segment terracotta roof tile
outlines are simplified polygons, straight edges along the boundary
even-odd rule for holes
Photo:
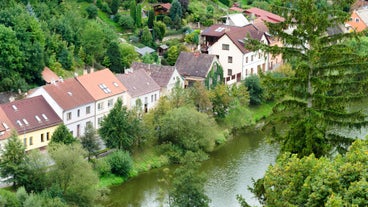
[[[62,121],[43,97],[42,95],[34,97],[23,99],[8,103],[0,105],[16,130],[20,134],[28,133],[34,131],[42,129],[51,127],[62,123]]]
[[[134,70],[144,69],[160,87],[166,87],[168,84],[175,70],[175,67],[171,66],[167,66],[151,64],[140,63],[138,62],[134,62],[131,64],[131,68]]]
[[[216,56],[207,54],[199,53],[181,52],[178,57],[175,65],[180,75],[185,76],[190,76],[201,77],[206,78],[207,74],[211,68],[212,63],[216,60]]]
[[[58,81],[60,79],[50,68],[46,67],[45,67],[42,72],[42,76],[43,80],[47,83],[51,83],[55,81]]]
[[[15,128],[5,113],[0,106],[0,140],[3,140],[9,138],[11,134],[11,130],[15,130]]]
[[[90,94],[94,99],[95,100],[100,100],[126,92],[127,90],[124,85],[122,85],[115,75],[108,69],[105,69],[97,71],[81,76],[75,78],[81,83],[81,84]]]
[[[150,77],[144,69],[141,69],[137,70],[132,71],[134,72],[129,72],[125,74],[117,74],[116,76],[127,89],[127,91],[130,95],[132,97],[138,97],[155,91],[159,91],[160,90],[160,86]]]
[[[245,9],[245,13],[249,15],[253,14],[256,17],[258,17],[267,22],[274,23],[278,23],[284,21],[284,18],[282,17],[267,11],[254,7],[246,10]]]
[[[43,86],[43,87],[52,98],[57,102],[59,106],[65,110],[67,110],[90,103],[94,102],[94,99],[82,85],[74,78],[70,78],[60,82],[58,82],[54,84],[50,84]]]

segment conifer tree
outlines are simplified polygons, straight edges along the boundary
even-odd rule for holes
[[[246,47],[256,50],[262,49],[273,54],[282,54],[283,60],[290,63],[296,75],[279,78],[266,77],[265,84],[275,84],[277,90],[282,92],[282,99],[273,109],[274,113],[269,124],[272,128],[271,140],[281,143],[281,151],[296,153],[301,157],[313,153],[318,157],[328,154],[335,150],[343,153],[354,139],[337,132],[342,128],[359,128],[367,124],[364,115],[358,111],[349,110],[350,103],[360,101],[367,96],[367,84],[368,66],[367,55],[359,54],[344,41],[354,38],[359,38],[360,34],[355,33],[327,35],[327,30],[342,24],[349,18],[349,14],[345,12],[343,7],[351,4],[354,0],[339,0],[329,1],[324,4],[319,0],[280,0],[280,6],[275,7],[273,11],[283,16],[285,20],[278,24],[269,24],[270,34],[282,41],[284,47],[262,45],[253,40],[247,41]]]

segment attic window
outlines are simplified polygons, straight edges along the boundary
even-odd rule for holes
[[[103,92],[107,94],[112,92],[111,91],[105,84],[104,84],[99,84],[99,88],[100,86],[101,90],[105,91]]]
[[[69,96],[72,96],[72,92],[67,92]]]
[[[120,86],[117,84],[119,83],[114,82],[113,81],[113,85],[116,87]]]
[[[359,18],[356,18],[355,21],[358,22],[360,21]]]
[[[16,111],[19,109],[14,105],[12,105],[12,108]]]
[[[40,118],[38,118],[40,117],[36,115],[35,118],[40,124],[42,122]]]
[[[19,126],[23,126],[24,125],[20,122],[22,121],[17,120],[16,122]]]
[[[25,125],[29,125],[29,123],[24,117],[23,119],[23,123],[24,121]]]
[[[44,114],[42,114],[42,117],[47,121],[48,121],[48,117]]]
[[[226,28],[222,27],[219,27],[214,31],[217,32],[221,32]]]
[[[8,125],[4,122],[2,124],[5,129],[8,130],[9,129]]]

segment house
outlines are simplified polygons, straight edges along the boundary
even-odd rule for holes
[[[229,14],[225,16],[222,16],[221,18],[225,24],[226,25],[242,27],[250,23],[242,13],[237,13],[233,14]]]
[[[109,113],[118,99],[119,98],[122,100],[123,104],[126,104],[126,92],[127,90],[110,70],[106,68],[102,70],[96,71],[91,73],[76,77],[77,80],[86,90],[94,99],[94,107],[95,111],[94,118],[95,127],[97,130],[100,126],[100,123],[104,117]]]
[[[95,100],[81,84],[76,78],[71,78],[64,80],[43,86],[36,89],[27,97],[34,97],[40,95],[42,95],[50,105],[56,113],[63,121],[66,127],[70,130],[74,137],[79,137],[84,135],[86,125],[89,123],[95,126]]]
[[[168,49],[168,46],[166,44],[162,44],[164,45],[160,45],[157,49],[157,52],[159,56],[163,56],[165,52],[166,53]]]
[[[238,27],[220,24],[214,24],[201,33],[202,38],[201,51],[218,57],[221,66],[223,67],[225,80],[226,84],[232,84],[240,81],[253,74],[257,74],[257,70],[268,71],[268,61],[269,55],[261,51],[252,51],[247,49],[244,43],[247,38],[253,38],[265,44],[269,44],[268,37],[265,32],[257,29],[253,24],[249,24],[243,27]]]
[[[350,18],[349,19],[345,24],[346,29],[351,32],[352,31],[360,32],[366,29],[368,25],[368,9],[367,7],[363,7],[361,8],[353,11]]]
[[[144,69],[140,69],[136,70],[131,71],[133,72],[128,72],[124,74],[117,74],[116,76],[119,80],[127,89],[126,104],[128,109],[134,108],[138,103],[140,103],[143,111],[146,112],[155,106],[159,99],[160,95],[160,87],[148,74]]]
[[[206,87],[210,88],[218,83],[223,82],[223,70],[216,56],[197,52],[192,53],[188,52],[181,52],[178,57],[175,65],[180,75],[184,77],[185,83],[185,87],[192,86],[195,82],[199,81],[206,85]]]
[[[161,4],[157,4],[153,5],[153,8],[155,16],[160,15],[165,15],[169,14],[169,12],[171,7],[171,3],[159,3]]]
[[[133,62],[130,68],[134,70],[144,69],[150,76],[161,88],[160,92],[160,96],[164,96],[170,94],[172,90],[175,86],[177,83],[180,87],[184,87],[184,81],[180,75],[175,67],[171,66],[167,66],[152,64],[148,64],[136,62]]]
[[[52,108],[42,96],[37,96],[28,98],[15,101],[0,105],[0,108],[4,111],[10,122],[9,129],[12,125],[14,130],[18,133],[19,137],[26,148],[26,151],[34,149],[38,149],[43,150],[48,144],[51,139],[53,133],[62,121]]]
[[[278,15],[272,13],[265,10],[260,9],[255,7],[248,9],[243,12],[247,15],[248,15],[249,18],[253,20],[254,19],[259,18],[266,22],[271,23],[279,23],[284,21],[285,19],[282,17]]]
[[[48,84],[55,82],[60,80],[60,76],[59,78],[50,68],[46,67],[45,66],[41,74],[44,81]]]
[[[0,108],[0,151],[3,150],[4,147],[6,143],[8,138],[11,136],[12,130],[15,130],[15,128],[12,124],[12,123],[7,116],[1,107]]]

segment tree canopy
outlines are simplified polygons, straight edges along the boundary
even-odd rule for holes
[[[281,143],[281,150],[296,153],[300,156],[306,156],[313,153],[318,157],[328,154],[335,150],[342,152],[354,141],[348,135],[340,134],[336,128],[359,128],[367,124],[364,115],[358,111],[352,111],[348,108],[351,103],[356,102],[367,96],[368,63],[366,54],[359,54],[351,47],[344,42],[354,37],[358,38],[360,34],[355,33],[328,35],[327,30],[345,21],[350,15],[344,11],[344,6],[353,2],[352,0],[333,1],[323,4],[316,0],[295,0],[291,1],[281,0],[279,6],[275,6],[273,11],[284,16],[285,20],[278,24],[269,24],[270,34],[276,37],[283,43],[283,47],[263,45],[252,40],[248,40],[246,46],[252,49],[262,49],[273,54],[282,54],[284,60],[290,63],[295,75],[266,79],[265,84],[274,84],[279,91],[284,92],[281,101],[273,108],[274,112],[268,125],[273,127],[271,140]]]

